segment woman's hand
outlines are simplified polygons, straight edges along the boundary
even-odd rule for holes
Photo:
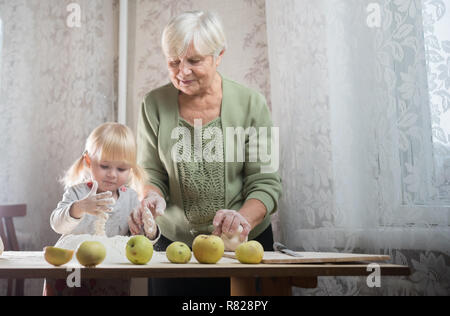
[[[154,240],[157,235],[157,225],[155,221],[154,217],[150,210],[142,205],[134,209],[130,215],[128,219],[128,224],[132,235],[142,235],[142,234],[146,235],[149,239]]]
[[[144,234],[153,241],[156,238],[158,230],[155,220],[157,217],[163,215],[166,208],[166,202],[157,192],[153,191],[149,191],[146,198],[141,202],[140,206],[133,210],[129,217],[128,222],[131,234],[134,235]]]
[[[156,218],[163,215],[166,208],[166,202],[164,198],[159,194],[156,192],[151,190],[147,193],[147,197],[142,201],[142,205],[147,208],[151,211],[154,218]]]
[[[85,198],[74,203],[73,204],[69,212],[70,212],[71,217],[78,219],[82,218],[85,213],[92,215],[97,216],[103,215],[105,212],[108,213],[112,211],[112,206],[116,203],[112,196],[112,192],[104,192],[97,195],[98,183],[94,180],[91,190]]]
[[[238,231],[239,226],[244,227],[240,235],[240,240],[243,241],[247,238],[252,228],[250,224],[247,219],[238,212],[233,210],[219,210],[216,215],[213,221],[213,224],[215,228],[213,232],[214,235],[220,236],[224,233],[230,235],[232,235]]]
[[[220,236],[224,233],[232,236],[238,229],[240,225],[244,228],[240,235],[240,240],[243,241],[247,238],[251,230],[261,223],[263,221],[267,211],[264,205],[261,201],[254,199],[248,199],[239,211],[239,212],[232,210],[219,210],[216,215],[213,221],[215,228],[213,234]]]

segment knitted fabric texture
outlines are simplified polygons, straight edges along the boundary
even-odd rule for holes
[[[221,119],[220,117],[215,120],[202,127],[202,157],[201,161],[196,162],[194,157],[195,153],[194,148],[195,144],[194,139],[194,126],[180,118],[178,126],[187,128],[190,132],[191,142],[190,158],[183,149],[182,144],[178,148],[178,152],[180,156],[184,157],[183,161],[177,163],[183,200],[183,206],[186,217],[189,222],[195,226],[211,224],[217,211],[224,208],[225,202],[225,169],[223,147],[223,138],[218,138],[218,134],[222,135]],[[182,134],[177,144],[181,144]]]

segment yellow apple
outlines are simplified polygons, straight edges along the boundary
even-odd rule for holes
[[[54,247],[49,246],[44,248],[44,257],[47,262],[55,266],[60,266],[65,264],[69,262],[73,257],[74,251],[60,248]]]
[[[181,242],[174,242],[168,246],[166,250],[166,255],[169,261],[173,263],[177,263],[184,264],[189,262],[192,256],[192,254],[190,249],[185,243]]]
[[[258,264],[262,261],[264,253],[264,249],[262,245],[257,241],[249,241],[238,246],[235,252],[236,257],[239,261],[240,262],[246,264]]]
[[[193,251],[195,257],[199,263],[215,264],[221,259],[224,253],[224,248],[225,248],[223,240],[219,237],[214,235],[199,235],[194,239],[192,247]]]
[[[86,241],[81,243],[77,249],[76,253],[76,257],[80,264],[86,267],[94,267],[102,263],[106,256],[106,250],[105,246],[101,243],[97,241]]]

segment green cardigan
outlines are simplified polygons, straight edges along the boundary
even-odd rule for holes
[[[139,119],[137,132],[138,162],[145,170],[149,178],[149,183],[159,188],[168,202],[165,214],[156,219],[163,235],[173,241],[182,241],[190,245],[195,237],[190,232],[192,228],[186,217],[184,211],[177,164],[172,157],[172,150],[178,139],[171,139],[172,131],[178,126],[180,117],[178,107],[178,91],[171,83],[152,91],[144,98]],[[259,162],[248,162],[249,138],[246,133],[246,157],[245,162],[238,162],[238,158],[231,162],[225,162],[225,209],[239,210],[248,199],[256,199],[260,201],[266,206],[267,212],[263,222],[256,227],[250,232],[249,239],[254,239],[270,225],[270,217],[277,209],[277,205],[282,191],[281,180],[278,172],[270,173],[261,173],[261,166],[270,164]],[[255,127],[258,131],[258,127],[266,127],[269,135],[272,125],[271,115],[265,99],[262,95],[231,80],[222,77],[223,96],[221,114],[222,130],[225,143],[223,147],[226,154],[227,148],[226,127],[234,127]],[[234,141],[234,152],[236,156],[238,142]],[[270,140],[268,145],[270,154]]]

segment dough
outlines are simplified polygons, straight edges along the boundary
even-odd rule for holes
[[[1,237],[0,239],[0,256],[2,254],[4,250],[4,246]]]
[[[237,231],[234,235],[231,235],[223,233],[221,237],[224,242],[225,247],[225,251],[235,251],[238,246],[242,243],[239,238],[243,230],[243,226],[239,226],[238,230]],[[248,239],[248,236],[244,241],[245,243]]]

